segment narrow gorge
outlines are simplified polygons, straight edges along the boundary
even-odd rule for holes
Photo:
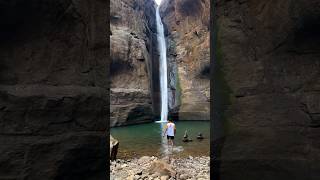
[[[156,18],[157,4],[152,0],[122,0],[120,1],[111,1],[111,22],[110,26],[111,30],[111,96],[110,106],[111,116],[110,126],[118,126],[141,123],[150,122],[161,119],[162,102],[169,101],[167,102],[169,116],[177,120],[209,120],[210,81],[209,74],[210,70],[209,53],[209,1],[163,1],[159,9],[160,16],[163,22],[166,48],[167,68],[167,86],[163,88],[168,97],[164,101],[161,97],[161,75],[161,56],[158,43]],[[127,14],[133,14],[128,18]],[[195,44],[188,44],[192,42]]]
[[[210,18],[208,13],[210,8],[209,0],[196,1],[192,0],[162,0],[159,6],[154,0],[113,0],[110,7],[111,11],[110,38],[111,65],[110,110],[111,116],[110,127],[110,134],[119,142],[119,146],[112,146],[111,149],[117,149],[117,155],[118,161],[110,163],[111,179],[139,178],[144,179],[186,179],[191,176],[200,179],[209,179],[210,123],[210,75],[209,39],[210,34],[209,30]],[[175,161],[188,162],[185,166],[174,164]],[[196,167],[202,171],[187,171],[184,169]],[[182,141],[188,132],[189,141]],[[197,163],[189,163],[194,156]],[[149,163],[140,163],[147,159]],[[123,168],[127,165],[131,168]]]

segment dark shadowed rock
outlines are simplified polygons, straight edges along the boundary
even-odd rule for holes
[[[214,151],[218,158],[211,163],[217,166],[214,173],[219,174],[221,180],[259,179],[269,180],[286,179],[318,179],[320,170],[320,147],[317,143],[320,137],[319,128],[310,125],[317,121],[320,110],[319,102],[320,78],[320,45],[319,26],[320,11],[319,0],[310,1],[302,0],[292,1],[288,0],[278,1],[235,1],[219,0],[216,4],[216,21],[215,32],[217,36],[216,41],[215,57],[214,90],[215,95],[214,110],[214,127],[220,124],[221,129],[214,132],[216,137],[222,137],[214,140]]]
[[[38,0],[32,1],[20,0],[6,1],[0,0],[1,7],[0,14],[0,98],[0,179],[101,179],[105,178],[108,150],[106,133],[108,109],[108,62],[106,58],[107,45],[105,27],[107,3],[99,0],[90,0],[78,1],[62,0],[48,1]]]

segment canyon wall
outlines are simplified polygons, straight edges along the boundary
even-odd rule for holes
[[[210,120],[210,34],[209,28],[210,24],[210,4],[209,0],[163,0],[160,6],[160,12],[165,28],[168,62],[168,76],[169,102],[170,114],[173,116],[177,116],[181,120]]]
[[[157,48],[156,26],[155,21],[155,9],[156,5],[153,0],[111,0],[110,5],[110,27],[111,31],[110,38],[110,48],[111,64],[110,68],[111,78],[110,109],[111,113],[110,118],[110,125],[115,126],[140,123],[153,121],[154,114],[159,114],[160,95],[159,90],[159,68]]]
[[[105,179],[106,175],[108,150],[106,133],[108,112],[108,75],[106,52],[107,48],[105,27],[108,7],[106,2],[99,0],[57,0],[53,1],[39,0],[30,1],[26,0],[14,0],[10,1],[0,0],[0,23],[0,145],[0,179],[46,179],[50,180],[57,179]]]
[[[216,0],[215,7],[215,54],[214,86],[214,104],[213,108],[214,114],[214,126],[220,126],[224,131],[214,131],[215,140],[213,145],[214,162],[214,173],[223,180],[244,179],[258,180],[297,179],[318,179],[320,175],[320,147],[319,143],[320,133],[320,44],[320,0],[298,0],[294,1],[288,0],[279,1],[249,0],[234,1]]]

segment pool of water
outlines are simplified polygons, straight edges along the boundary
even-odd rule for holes
[[[144,156],[144,155],[151,156],[155,156],[162,157],[165,153],[166,138],[164,142],[161,133],[162,123],[145,123],[147,124],[142,124],[111,128],[111,135],[120,142],[117,157],[120,158],[125,159]],[[174,141],[175,143],[175,147],[173,153],[174,155],[179,157],[198,156],[209,156],[210,152],[210,121],[178,121],[175,122],[177,130]],[[188,143],[182,142],[183,137],[185,130],[188,130],[188,137],[194,141]],[[204,139],[199,141],[196,137],[200,131],[204,137]]]

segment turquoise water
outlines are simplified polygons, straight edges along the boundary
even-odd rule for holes
[[[111,128],[111,135],[118,140],[120,143],[117,157],[125,159],[129,158],[140,157],[145,155],[150,156],[160,156],[164,155],[162,142],[161,131],[161,123],[145,123],[147,124],[132,125],[128,126],[118,127]],[[210,138],[209,140],[210,132],[210,121],[179,121],[175,122],[177,130],[176,135],[174,140],[175,144],[175,147],[179,147],[183,151],[175,152],[174,151],[174,155],[181,157],[194,156],[209,156],[210,152]],[[182,142],[183,136],[186,129],[188,130],[188,137],[194,141],[188,143]],[[200,131],[205,138],[202,140],[197,140],[196,137]]]

